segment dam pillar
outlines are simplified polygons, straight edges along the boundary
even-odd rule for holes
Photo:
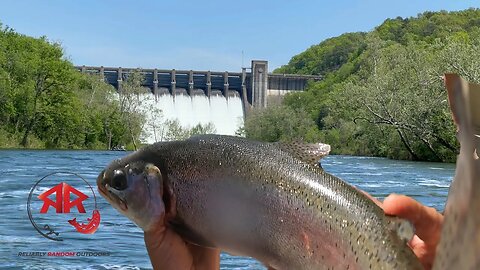
[[[268,61],[257,60],[253,60],[251,65],[252,75],[252,107],[265,108],[267,105],[267,98],[268,76]]]
[[[105,81],[104,66],[101,66],[100,69],[99,74],[100,72],[100,79],[101,81]]]
[[[158,93],[158,70],[155,68],[153,72],[153,92],[155,96],[156,97]]]
[[[206,90],[207,88],[206,93],[207,97],[210,98],[211,94],[211,84],[212,86],[211,79],[211,71],[208,71],[206,77]]]
[[[248,102],[247,95],[246,76],[246,68],[242,68],[241,81],[241,98],[243,106],[244,111],[244,115],[246,116],[250,108],[250,104]]]
[[[173,98],[175,98],[176,82],[176,71],[174,68],[171,72],[171,96],[172,94]]]
[[[120,66],[117,70],[117,89],[120,94],[122,91],[122,86],[123,78],[122,69]]]
[[[229,84],[228,81],[228,73],[227,70],[224,74],[224,78],[223,79],[224,83],[223,94],[226,99],[228,99]]]
[[[191,96],[193,91],[194,85],[193,75],[193,71],[191,69],[189,72],[189,78],[188,89],[187,91],[189,96]]]

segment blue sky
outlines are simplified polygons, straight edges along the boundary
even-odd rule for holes
[[[37,37],[44,35],[53,41],[61,42],[69,59],[76,65],[95,65],[150,68],[210,70],[221,71],[239,71],[242,65],[242,50],[245,67],[253,59],[269,60],[270,70],[287,63],[292,56],[325,39],[347,32],[371,30],[387,18],[414,16],[424,11],[457,10],[480,6],[479,1],[455,0],[347,0],[326,1],[292,0],[197,1],[193,0],[172,1],[95,0],[69,1],[61,0],[39,1],[3,0],[0,9],[0,21],[21,33]]]

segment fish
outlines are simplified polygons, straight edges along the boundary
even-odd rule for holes
[[[74,218],[70,220],[68,220],[68,223],[72,225],[76,230],[78,232],[84,234],[92,234],[96,232],[99,226],[101,218],[99,212],[96,208],[95,210],[93,210],[92,216],[91,218],[87,218],[87,223],[80,223]]]
[[[199,136],[182,141],[156,143],[112,163],[99,175],[97,182],[100,193],[115,208],[145,230],[152,230],[152,221],[174,207],[173,216],[168,218],[168,225],[187,241],[201,246],[218,248],[234,254],[254,257],[272,269],[423,269],[406,244],[414,232],[410,224],[403,220],[388,216],[362,192],[323,170],[316,161],[330,152],[330,146],[322,144],[285,143],[262,143],[234,137],[210,135]],[[480,86],[465,81],[455,74],[446,74],[445,79],[452,116],[458,128],[457,137],[461,146],[454,179],[450,188],[444,212],[445,218],[433,266],[433,270],[458,269],[480,269],[480,160]]]
[[[432,270],[463,269],[480,269],[480,162],[479,158],[480,150],[480,85],[467,82],[456,74],[445,74],[445,82],[448,94],[448,98],[454,121],[458,127],[457,136],[460,143],[460,153],[457,158],[455,175],[449,191],[444,213],[445,217],[440,238],[440,242],[437,247],[436,255]]]
[[[217,135],[202,135],[179,141],[158,142],[111,163],[97,178],[98,191],[115,208],[145,231],[150,230],[156,225],[153,221],[175,205],[175,213],[168,218],[168,225],[186,241],[199,246],[217,248],[232,254],[253,257],[271,269],[424,269],[407,244],[414,234],[414,229],[410,223],[396,217],[389,216],[363,192],[321,169],[317,161],[331,150],[327,144],[281,143],[265,143],[238,137]]]

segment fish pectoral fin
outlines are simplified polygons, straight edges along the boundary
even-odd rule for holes
[[[170,227],[179,235],[186,241],[192,244],[204,247],[211,248],[216,248],[216,246],[212,243],[196,232],[179,219],[175,218],[176,219],[173,219],[168,222]]]
[[[283,151],[288,153],[293,156],[293,157],[311,165],[321,167],[319,160],[328,155],[331,150],[330,145],[322,143],[306,143],[298,141],[294,141],[292,142],[281,142],[273,143],[276,145]]]
[[[389,217],[390,219],[390,230],[395,231],[400,239],[406,242],[410,241],[413,237],[415,233],[415,229],[413,225],[408,221],[407,220],[396,217]]]

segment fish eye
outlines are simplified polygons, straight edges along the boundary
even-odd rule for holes
[[[119,190],[123,190],[127,188],[127,179],[125,173],[121,170],[115,170],[114,173],[112,180],[111,186],[116,189]]]

